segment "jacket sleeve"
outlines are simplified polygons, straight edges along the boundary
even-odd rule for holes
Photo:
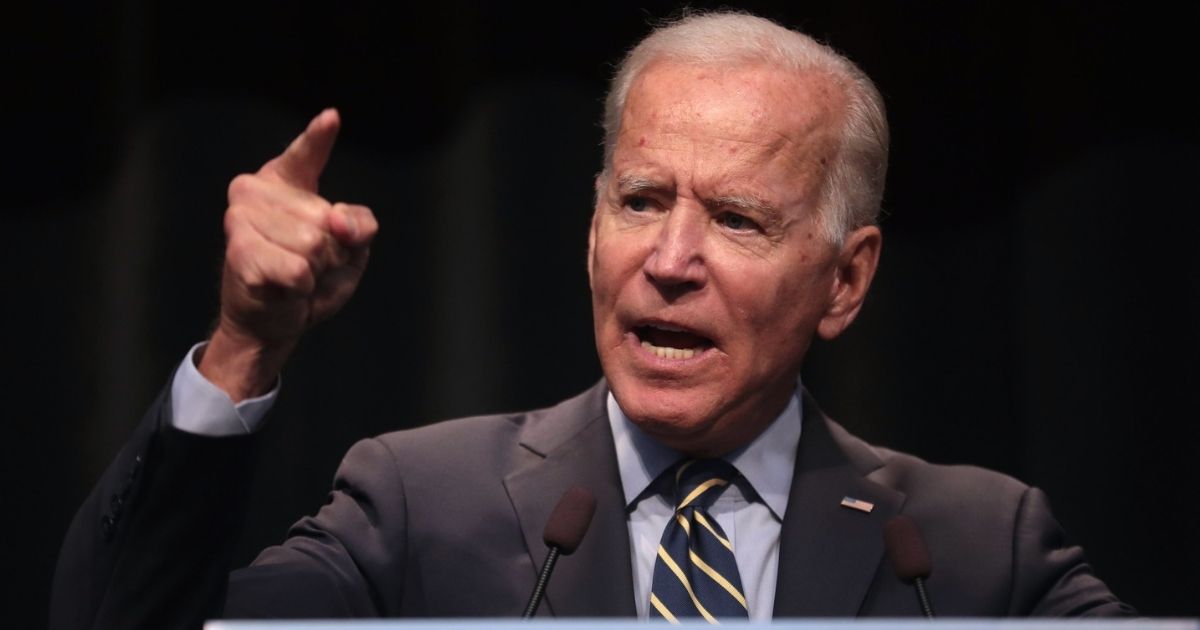
[[[215,438],[185,433],[170,426],[169,386],[156,400],[72,520],[60,552],[51,593],[50,626],[51,630],[123,628],[193,628],[219,613],[233,551],[248,505],[249,483],[259,439],[256,435]]]
[[[1021,499],[1016,516],[1013,535],[1013,587],[1009,615],[1049,617],[1108,616],[1131,616],[1137,614],[1131,607],[1118,600],[1103,582],[1095,576],[1080,547],[1069,544],[1061,527],[1052,514],[1046,494],[1036,488],[1028,488]]]
[[[292,526],[285,543],[265,549],[250,566],[232,573],[224,614],[231,618],[328,618],[400,616],[407,567],[407,511],[403,484],[392,452],[378,439],[365,439],[354,445],[347,453],[337,471],[328,501],[315,516],[305,517]]]

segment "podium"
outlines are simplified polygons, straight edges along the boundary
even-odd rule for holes
[[[919,620],[785,619],[772,622],[723,622],[722,626],[779,630],[1113,630],[1200,630],[1200,619],[1059,620],[1047,619],[953,619]],[[403,620],[247,621],[211,621],[205,624],[204,630],[550,630],[645,630],[649,627],[713,628],[710,624],[700,621],[683,623],[678,626],[628,619],[539,619],[526,621],[517,619],[425,619]]]

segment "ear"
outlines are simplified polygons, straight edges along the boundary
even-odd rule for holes
[[[602,172],[596,178],[594,183],[595,191],[595,202],[593,215],[590,223],[588,237],[587,262],[587,270],[589,281],[589,289],[593,288],[593,274],[596,236],[597,230],[597,224],[599,215],[602,191],[602,187],[604,184],[604,176]]]
[[[831,289],[831,300],[824,316],[818,324],[817,333],[822,339],[830,340],[841,334],[855,319],[864,301],[876,270],[881,252],[882,236],[877,226],[865,226],[854,231],[847,238],[839,253],[836,273]]]
[[[593,289],[593,273],[595,254],[595,246],[598,215],[598,210],[593,213],[588,234],[587,265],[587,270],[589,282],[589,289]]]

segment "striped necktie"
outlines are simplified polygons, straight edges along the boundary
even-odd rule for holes
[[[701,617],[712,623],[717,623],[717,618],[748,618],[747,607],[731,543],[715,519],[706,512],[726,486],[739,474],[733,466],[720,459],[688,460],[675,471],[676,491],[675,513],[665,529],[657,554],[650,598],[649,614],[651,619],[665,619],[672,622],[689,617]]]

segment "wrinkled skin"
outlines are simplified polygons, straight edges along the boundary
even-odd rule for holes
[[[882,237],[873,225],[851,232],[837,248],[821,237],[818,202],[826,172],[835,155],[844,97],[830,77],[814,73],[798,74],[756,65],[724,68],[658,62],[645,69],[631,88],[610,167],[598,180],[598,201],[590,228],[588,260],[597,347],[606,377],[621,408],[643,430],[666,445],[694,456],[718,456],[751,442],[782,410],[793,390],[803,358],[815,335],[830,339],[841,333],[856,318],[877,264]]]

